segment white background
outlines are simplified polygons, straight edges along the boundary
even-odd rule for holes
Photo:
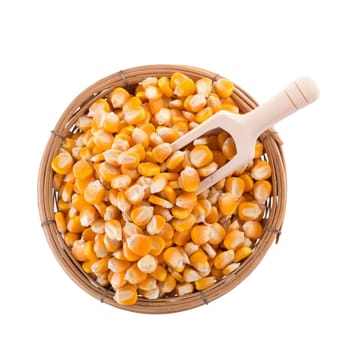
[[[57,349],[98,349],[107,348],[174,349],[196,347],[203,349],[295,349],[318,348],[349,349],[349,249],[350,243],[349,216],[349,145],[348,138],[350,62],[349,39],[350,28],[347,1],[222,1],[58,1],[1,1],[0,39],[1,153],[0,323],[0,349],[44,348]],[[280,244],[273,246],[257,269],[237,288],[209,305],[181,313],[164,315],[142,315],[115,309],[92,298],[74,284],[57,263],[45,239],[40,223],[37,206],[36,187],[39,162],[50,132],[64,109],[78,93],[97,80],[119,70],[141,65],[158,63],[195,65],[219,73],[240,85],[261,103],[301,74],[307,74],[317,82],[322,93],[318,102],[277,125],[277,130],[283,140],[288,169],[288,206]]]

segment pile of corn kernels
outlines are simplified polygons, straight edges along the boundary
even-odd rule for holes
[[[261,222],[265,211],[265,203],[271,193],[271,167],[263,157],[263,144],[256,142],[255,157],[251,162],[199,195],[195,194],[202,179],[211,174],[233,157],[236,152],[234,140],[225,132],[200,138],[181,151],[172,152],[171,143],[218,111],[223,109],[239,114],[239,109],[231,97],[234,89],[233,83],[223,78],[214,81],[204,77],[196,81],[177,71],[170,77],[149,77],[137,85],[133,94],[120,87],[115,88],[105,99],[98,99],[90,107],[87,114],[79,118],[76,124],[78,130],[64,140],[59,153],[52,161],[54,187],[58,194],[57,210],[55,217],[57,229],[63,235],[65,243],[71,248],[73,257],[81,263],[84,271],[93,276],[100,285],[114,290],[116,302],[123,305],[133,305],[140,296],[147,299],[156,299],[169,296],[179,296],[206,289],[237,269],[245,258],[251,254],[255,241],[261,237],[263,230]]]

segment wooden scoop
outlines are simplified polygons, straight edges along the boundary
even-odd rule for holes
[[[236,170],[248,163],[254,157],[256,141],[260,134],[284,118],[313,102],[317,100],[319,96],[319,91],[315,83],[308,77],[302,76],[289,85],[283,90],[266,102],[250,112],[243,115],[234,114],[227,111],[220,111],[215,114],[204,122],[172,143],[173,152],[181,149],[200,137],[207,134],[216,134],[224,130],[231,135],[235,142],[237,153],[232,159],[212,174],[201,181],[200,188],[195,192],[198,194],[206,190],[234,172]]]

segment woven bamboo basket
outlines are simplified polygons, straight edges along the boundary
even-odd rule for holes
[[[274,129],[267,130],[259,137],[265,148],[264,157],[269,160],[272,170],[272,194],[267,202],[263,222],[263,235],[255,244],[251,255],[243,261],[239,268],[232,273],[205,290],[187,295],[150,300],[140,297],[135,305],[125,306],[117,304],[113,298],[115,292],[111,289],[102,287],[89,275],[83,271],[80,264],[72,257],[71,250],[66,245],[61,234],[57,230],[54,218],[54,214],[57,209],[57,194],[53,187],[53,171],[51,167],[52,160],[58,153],[64,138],[77,131],[75,124],[79,117],[85,114],[92,103],[98,99],[106,96],[116,87],[123,87],[132,92],[139,82],[148,77],[170,76],[176,71],[181,72],[195,80],[206,76],[214,81],[222,76],[206,70],[190,66],[178,65],[149,65],[129,69],[117,72],[98,81],[86,89],[74,99],[61,116],[51,134],[43,154],[38,176],[38,206],[43,230],[51,250],[61,266],[71,279],[81,288],[95,298],[114,307],[140,313],[159,314],[177,312],[194,308],[209,303],[230,291],[243,281],[258,265],[274,241],[277,243],[281,230],[284,218],[286,206],[286,173],[285,162],[282,149],[282,142]],[[240,109],[241,113],[246,113],[257,107],[257,102],[239,86],[235,85],[235,89],[232,97]]]

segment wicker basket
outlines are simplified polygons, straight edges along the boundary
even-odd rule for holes
[[[51,162],[53,158],[59,151],[63,139],[77,130],[75,124],[79,117],[85,114],[91,104],[98,99],[107,95],[115,88],[119,86],[131,90],[142,80],[150,76],[170,76],[176,71],[182,72],[193,79],[207,77],[216,81],[220,76],[209,71],[189,66],[175,65],[148,65],[129,69],[113,74],[98,81],[89,87],[76,97],[64,112],[52,131],[43,155],[38,176],[38,204],[42,226],[48,242],[57,260],[73,281],[88,293],[102,302],[109,304],[115,307],[135,312],[156,314],[177,312],[193,308],[211,302],[234,288],[252,272],[262,259],[273,242],[278,240],[284,218],[286,203],[286,173],[281,141],[276,132],[272,129],[265,131],[260,137],[266,153],[264,155],[268,160],[272,168],[272,194],[266,205],[266,210],[263,223],[264,231],[261,239],[256,242],[252,253],[241,265],[236,271],[202,292],[195,292],[187,296],[163,298],[155,300],[147,300],[141,297],[135,305],[129,306],[118,305],[113,299],[114,292],[110,289],[102,287],[89,275],[84,272],[80,264],[73,258],[70,250],[65,244],[61,234],[57,231],[54,219],[54,213],[56,209],[57,194],[53,188],[53,171],[51,167]],[[235,90],[232,97],[239,107],[241,112],[246,113],[258,106],[255,100],[236,84]]]

